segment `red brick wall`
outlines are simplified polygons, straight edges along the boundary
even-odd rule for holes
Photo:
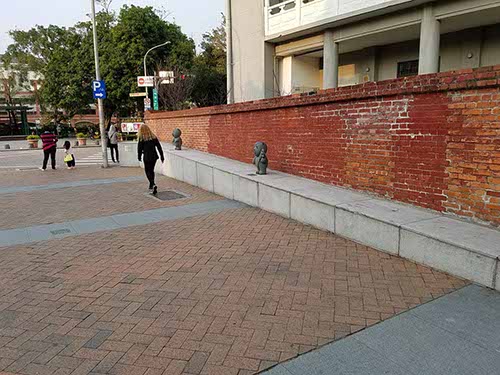
[[[500,226],[500,66],[379,82],[320,92],[312,96],[301,95],[186,111],[149,113],[146,120],[164,140],[170,140],[170,134],[175,127],[182,128],[185,146],[250,163],[252,159],[253,144],[259,140],[268,143],[271,168],[327,183],[367,191],[400,201],[443,212],[452,213]]]

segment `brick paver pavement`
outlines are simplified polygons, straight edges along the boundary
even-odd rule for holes
[[[31,245],[0,248],[0,372],[20,374],[217,374],[252,374],[321,345],[349,334],[463,286],[465,282],[444,274],[254,208],[241,208],[192,218],[37,243]],[[20,186],[24,181],[35,184],[36,177],[12,174],[11,178]],[[70,178],[97,178],[102,171],[94,169],[94,175],[74,174]],[[133,174],[128,169],[116,169],[111,172],[117,177]],[[141,200],[142,193],[131,189],[128,200]],[[93,200],[96,208],[106,204],[96,194]],[[192,187],[193,198],[208,194]],[[53,191],[39,191],[38,198],[43,199]],[[161,184],[180,184],[165,178]],[[22,200],[26,193],[17,193],[15,199]],[[53,207],[58,212],[65,209],[63,204]],[[88,201],[80,201],[82,211]]]
[[[146,180],[111,184],[86,186],[19,193],[0,194],[0,208],[9,215],[0,215],[0,229],[11,229],[36,225],[59,223],[75,220],[108,216],[116,214],[142,211],[165,207],[170,207],[222,199],[218,196],[198,189],[190,185],[171,179],[157,176],[157,184],[163,189],[182,191],[187,197],[186,199],[169,201],[160,201],[149,196],[147,188],[148,184]],[[136,176],[142,176],[143,172],[138,169],[123,169],[125,177]],[[106,176],[101,169],[91,169],[99,172],[97,179],[112,178],[116,175]],[[57,180],[44,180],[44,183],[53,184],[57,182],[67,182],[59,176]],[[83,176],[87,177],[90,168],[78,170]],[[64,171],[67,178],[72,178],[72,171]],[[39,172],[40,174],[51,173],[55,176],[60,172]],[[18,172],[18,174],[28,175],[28,172]],[[115,168],[114,173],[119,169]]]

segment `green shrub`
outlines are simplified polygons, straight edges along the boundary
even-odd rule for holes
[[[77,133],[76,136],[77,139],[84,139],[88,137],[87,134],[83,133],[79,132],[81,133]]]

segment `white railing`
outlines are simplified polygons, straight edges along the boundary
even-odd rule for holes
[[[297,27],[303,26],[332,17],[339,16],[388,2],[393,0],[265,0],[265,13],[266,35],[272,35],[277,34],[291,30]]]

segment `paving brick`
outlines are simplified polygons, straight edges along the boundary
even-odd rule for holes
[[[160,352],[159,356],[168,358],[173,359],[180,360],[189,361],[195,352],[192,350],[182,349],[166,347]]]
[[[187,364],[185,370],[187,373],[196,375],[201,373],[207,361],[209,356],[207,353],[201,352],[195,352]]]
[[[179,375],[183,374],[184,370],[187,365],[187,361],[179,360],[172,360],[167,368],[164,373],[166,375]]]
[[[95,372],[99,372],[106,373],[110,371],[118,361],[122,358],[124,354],[120,352],[109,352],[106,356],[93,370]]]
[[[108,337],[112,335],[113,331],[100,330],[87,342],[85,343],[84,348],[96,349],[100,347]]]
[[[0,371],[7,371],[55,374],[72,371],[76,374],[134,373],[195,374],[226,374],[253,373],[351,333],[463,286],[465,282],[451,277],[254,208],[241,208],[185,219],[98,233],[5,248],[0,251],[0,284],[5,291],[0,297],[0,344]],[[88,217],[164,207],[169,205],[144,196],[138,183],[109,185],[104,189],[59,189],[15,194],[6,199],[0,193],[0,204],[12,214],[12,224],[19,226],[22,221],[15,209],[18,204],[27,225],[40,224],[42,207],[26,209],[25,200],[51,201],[51,211],[44,219],[59,222]],[[160,178],[161,186],[189,193],[190,199],[181,204],[222,199],[214,195],[173,180]],[[0,184],[42,184],[46,175],[0,171]],[[70,181],[103,173],[99,168],[70,174],[53,174],[54,181]],[[111,175],[137,175],[140,171],[113,168]],[[1,216],[0,227],[8,228],[10,223]],[[103,202],[107,203],[102,212],[94,210]],[[115,199],[117,189],[121,189],[120,197]],[[128,199],[122,199],[121,193],[128,194]],[[82,201],[73,199],[76,192]]]

